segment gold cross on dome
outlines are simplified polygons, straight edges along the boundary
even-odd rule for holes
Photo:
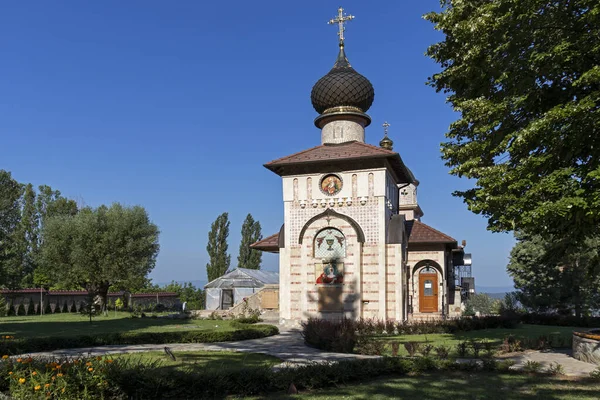
[[[354,16],[350,15],[344,15],[344,9],[341,7],[339,7],[338,12],[338,16],[335,18],[328,21],[328,24],[338,24],[339,31],[338,32],[339,40],[341,45],[345,44],[344,43],[344,33],[345,29],[344,24],[345,24],[355,18]]]
[[[387,136],[388,134],[388,128],[391,126],[387,121],[382,124],[382,125],[384,129],[384,135]]]

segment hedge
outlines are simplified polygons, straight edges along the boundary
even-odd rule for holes
[[[91,347],[110,345],[164,344],[169,343],[207,343],[227,341],[236,341],[262,338],[278,334],[278,328],[271,325],[248,325],[233,321],[231,325],[235,330],[229,331],[183,331],[161,332],[134,332],[114,333],[98,335],[87,335],[68,337],[17,338],[0,341],[0,354],[19,354],[72,348]]]

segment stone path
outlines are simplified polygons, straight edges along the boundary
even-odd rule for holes
[[[566,375],[576,377],[589,377],[589,374],[599,367],[594,364],[587,363],[573,358],[570,350],[551,350],[549,351],[534,351],[522,353],[521,354],[505,358],[515,361],[515,365],[511,368],[520,369],[529,361],[539,362],[542,366],[542,370],[545,370],[555,363],[562,365]]]
[[[366,356],[353,354],[333,353],[323,352],[305,345],[299,330],[283,330],[279,335],[258,339],[234,342],[206,343],[171,344],[123,345],[100,346],[88,348],[66,349],[53,351],[27,354],[33,357],[70,357],[84,355],[92,356],[150,351],[163,351],[165,346],[169,347],[173,352],[184,351],[235,351],[267,354],[281,359],[285,362],[279,367],[307,364],[317,362],[325,362],[356,359],[378,358],[378,356]],[[529,361],[536,361],[542,364],[544,370],[556,362],[562,365],[567,376],[586,377],[598,367],[572,358],[569,351],[556,351],[533,351],[502,358],[515,360],[514,369],[521,369]]]
[[[354,354],[334,353],[327,353],[305,345],[299,331],[295,330],[282,331],[279,335],[264,338],[233,342],[205,343],[173,344],[120,345],[111,345],[86,348],[65,349],[47,352],[32,353],[27,355],[34,357],[70,357],[84,355],[97,356],[111,354],[131,353],[149,351],[163,351],[165,346],[169,347],[173,352],[182,351],[233,351],[259,353],[270,355],[281,359],[285,362],[282,366],[306,364],[316,362],[323,362],[355,359],[378,358],[377,356],[367,356]]]

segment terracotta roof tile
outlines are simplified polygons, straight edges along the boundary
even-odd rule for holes
[[[251,248],[262,251],[273,252],[279,252],[279,232],[250,245]]]
[[[366,157],[388,157],[398,155],[396,152],[360,142],[355,141],[341,144],[327,144],[318,146],[287,156],[277,159],[265,164],[266,168],[288,164],[292,164],[332,160],[351,159]]]
[[[405,225],[409,243],[456,243],[455,239],[423,223],[417,220],[410,221],[407,221]]]

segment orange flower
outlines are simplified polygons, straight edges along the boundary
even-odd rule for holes
[[[57,369],[61,369],[62,366],[60,365],[56,365],[55,369],[56,368]]]
[[[16,362],[21,363],[22,361],[21,357],[20,359],[19,357],[16,361]]]
[[[13,371],[11,371],[10,370],[9,375],[13,375]]]
[[[10,357],[8,355],[4,355],[3,354],[2,359],[7,359]]]
[[[91,372],[94,370],[94,369],[90,367],[89,369],[88,367],[88,371]]]
[[[54,381],[56,377],[54,376],[51,377],[52,381]]]
[[[57,377],[61,377],[64,375],[62,373],[58,373],[57,376]]]
[[[114,360],[112,359],[106,359],[105,362],[108,363],[113,363]]]
[[[92,365],[92,363],[90,362],[86,362],[86,366],[88,366],[88,367]]]
[[[37,375],[37,373],[38,372],[34,371],[32,373],[33,376]]]
[[[50,383],[47,383],[43,386],[46,388],[50,387]]]
[[[19,378],[18,382],[21,384],[25,383],[26,379],[24,378]]]
[[[36,389],[36,391],[40,389],[42,387],[40,385],[36,385],[34,388],[35,391]]]
[[[65,388],[62,388],[61,391],[63,394],[65,392]]]
[[[102,358],[103,357],[97,356],[96,359],[98,361],[100,361]]]

